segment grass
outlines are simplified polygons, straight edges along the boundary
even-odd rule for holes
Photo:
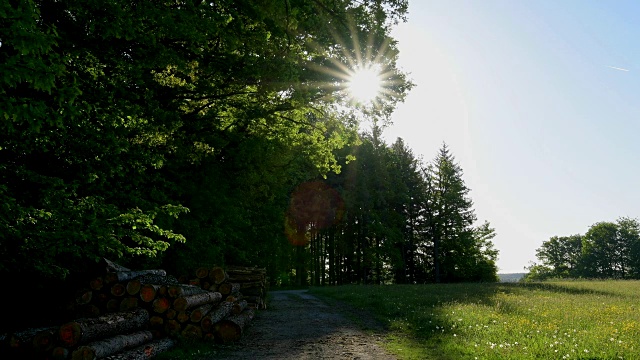
[[[556,281],[530,284],[454,284],[314,287],[309,290],[317,296],[338,300],[369,312],[388,329],[385,345],[390,352],[404,359],[636,359],[640,350],[640,281]]]

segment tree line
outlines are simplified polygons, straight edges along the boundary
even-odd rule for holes
[[[293,198],[288,214],[289,238],[299,245],[306,245],[309,262],[298,262],[296,269],[296,280],[299,284],[308,279],[313,285],[356,283],[414,283],[470,281],[497,281],[497,268],[495,264],[498,253],[491,241],[496,232],[487,221],[478,226],[469,192],[462,178],[463,172],[445,143],[432,161],[425,163],[416,157],[400,137],[390,146],[379,140],[379,128],[374,128],[373,132],[362,136],[362,144],[341,150],[343,154],[355,154],[356,160],[343,165],[341,173],[328,175],[325,181],[313,183]],[[297,251],[306,251],[299,246]]]
[[[640,223],[636,218],[620,217],[615,222],[607,221],[599,222],[592,225],[584,235],[578,234],[567,236],[554,236],[545,242],[535,251],[539,263],[532,263],[524,280],[540,280],[552,278],[583,278],[636,279],[640,278]]]
[[[103,256],[136,268],[162,267],[173,273],[185,273],[197,266],[232,264],[266,266],[273,281],[317,284],[494,280],[496,251],[490,246],[494,230],[486,223],[478,227],[461,170],[445,146],[433,163],[421,164],[401,140],[389,146],[379,141],[379,133],[361,134],[359,124],[363,121],[382,126],[413,85],[396,65],[398,53],[389,29],[406,17],[407,1],[291,0],[257,1],[175,1],[157,2],[115,1],[27,0],[0,3],[0,237],[0,273],[7,279],[39,278],[42,284],[83,274]],[[344,68],[366,54],[380,63],[386,90],[372,106],[355,105],[346,93]],[[332,193],[316,206],[334,210],[319,215],[306,205],[305,194]]]

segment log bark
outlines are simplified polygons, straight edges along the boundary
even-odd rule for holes
[[[105,258],[102,258],[99,265],[101,267],[101,271],[104,273],[119,272],[125,271],[129,271],[131,270],[127,268],[116,263]]]
[[[181,311],[177,314],[176,319],[177,321],[182,324],[187,323],[190,319],[190,312],[186,311]]]
[[[228,280],[230,282],[254,282],[259,281],[261,282],[265,280],[265,276],[258,274],[239,274],[235,275],[229,275]]]
[[[107,312],[114,313],[112,312],[116,312],[119,310],[120,302],[118,299],[112,298],[107,302],[106,307]]]
[[[57,334],[58,326],[54,327],[51,327],[37,332],[34,336],[32,341],[32,345],[34,350],[39,353],[45,352],[49,352],[53,349],[56,344],[57,338]]]
[[[139,277],[150,275],[156,275],[166,277],[167,275],[165,270],[157,269],[151,270],[127,271],[110,272],[105,275],[105,279],[108,279],[108,283],[119,282],[125,282],[133,279]]]
[[[256,312],[252,309],[247,309],[240,314],[230,316],[215,324],[213,333],[218,341],[225,343],[236,341],[240,339],[244,330],[253,318]]]
[[[225,295],[229,295],[235,292],[236,293],[240,291],[240,284],[238,283],[231,283],[227,282],[219,285],[218,290],[223,296]]]
[[[203,338],[203,332],[201,327],[193,324],[187,324],[184,328],[181,333],[181,336],[186,339],[198,340]]]
[[[222,295],[218,292],[204,292],[206,293],[192,295],[178,298],[173,302],[173,308],[179,311],[184,311],[190,308],[199,306],[204,304],[211,303],[216,303],[222,301]]]
[[[97,277],[91,280],[90,280],[89,284],[91,289],[94,290],[98,291],[102,289],[104,285],[104,279],[101,277]]]
[[[45,327],[43,328],[31,328],[21,331],[9,334],[8,337],[8,344],[10,349],[23,351],[26,350],[32,350],[36,348],[41,349],[50,345],[47,344],[46,334],[57,331],[57,327]],[[53,338],[49,341],[53,347]],[[37,336],[39,340],[35,340]],[[39,333],[41,337],[38,337]]]
[[[209,279],[215,284],[221,284],[227,280],[228,276],[226,272],[223,268],[219,267],[213,267],[213,268],[209,270]]]
[[[221,302],[218,306],[211,310],[208,314],[204,316],[201,322],[201,326],[205,332],[207,332],[213,329],[213,325],[226,317],[230,315],[233,307],[233,303],[225,302]]]
[[[84,346],[81,346],[72,353],[72,360],[91,360],[98,359],[110,356],[122,351],[128,349],[147,343],[153,340],[152,333],[148,331],[141,331],[133,333],[114,336],[110,338],[90,343]]]
[[[146,274],[136,278],[138,280],[143,284],[149,284],[170,285],[179,284],[178,280],[174,276],[168,275],[164,276],[159,274],[155,274]]]
[[[263,289],[261,288],[249,288],[245,289],[242,289],[241,292],[244,296],[258,296],[262,297],[264,294],[265,293]]]
[[[168,309],[164,315],[165,318],[171,320],[169,319],[174,319],[177,315],[178,312],[174,309],[170,308],[171,309]]]
[[[163,317],[158,315],[155,315],[150,317],[149,324],[150,326],[155,328],[162,327],[164,324],[164,319]]]
[[[59,347],[56,347],[52,350],[51,355],[52,359],[59,360],[65,360],[69,358],[70,357],[70,353],[69,349],[63,347],[57,346]]]
[[[228,265],[226,269],[230,273],[234,272],[241,273],[255,273],[266,274],[266,268],[249,267],[243,266],[238,266]]]
[[[135,331],[141,328],[149,322],[149,313],[143,309],[137,309],[133,311],[109,314],[93,319],[86,318],[67,323],[61,326],[59,330],[59,337],[62,345],[68,347],[73,347],[91,342],[100,338],[104,338],[123,333]]]
[[[82,289],[84,290],[80,290],[76,293],[76,297],[75,297],[77,306],[78,305],[83,305],[88,304],[92,301],[94,292],[90,289]]]
[[[239,301],[234,303],[232,310],[232,314],[237,315],[241,314],[247,307],[248,303],[246,300],[241,300]]]
[[[123,312],[130,311],[134,310],[134,309],[138,308],[139,302],[137,297],[127,297],[121,300],[119,307],[119,311]]]
[[[106,360],[145,360],[154,357],[160,353],[164,352],[172,348],[176,343],[174,339],[167,338],[156,340],[151,342],[117,354],[104,358]]]
[[[211,311],[213,309],[214,305],[213,303],[209,303],[200,306],[192,310],[191,313],[190,318],[191,322],[199,323],[205,315]]]
[[[264,288],[264,284],[266,284],[262,281],[254,281],[252,282],[244,282],[240,283],[241,289],[252,288],[256,287],[260,288]]]
[[[164,328],[165,332],[170,335],[174,336],[180,333],[182,329],[182,324],[181,324],[176,320],[167,320],[165,323]]]
[[[168,286],[167,292],[170,297],[175,298],[205,293],[208,291],[197,286],[184,284],[177,284]]]
[[[100,316],[101,312],[99,307],[93,304],[85,304],[78,308],[77,315],[81,317],[85,317],[92,318]]]

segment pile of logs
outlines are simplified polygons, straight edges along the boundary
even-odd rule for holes
[[[103,274],[92,279],[86,288],[79,291],[72,304],[75,320],[59,326],[25,330],[0,337],[0,341],[5,349],[18,358],[67,359],[146,359],[173,346],[176,339],[205,339],[225,343],[238,340],[254,316],[256,309],[265,309],[264,298],[267,284],[264,269],[237,267],[230,267],[225,271],[222,267],[200,268],[195,271],[195,278],[181,277],[179,281],[162,270],[133,271],[105,259]]]

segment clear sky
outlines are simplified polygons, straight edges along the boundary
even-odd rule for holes
[[[394,36],[399,42],[401,68],[409,73],[416,86],[392,116],[393,124],[384,134],[389,144],[400,136],[425,162],[433,159],[443,142],[447,143],[463,170],[479,223],[488,220],[498,233],[494,241],[501,254],[498,263],[500,273],[523,272],[529,261],[535,261],[535,251],[548,237],[585,233],[592,224],[601,221],[614,221],[620,216],[640,217],[640,38],[640,1],[561,0],[512,1],[506,0],[409,0],[409,20],[395,29]]]

